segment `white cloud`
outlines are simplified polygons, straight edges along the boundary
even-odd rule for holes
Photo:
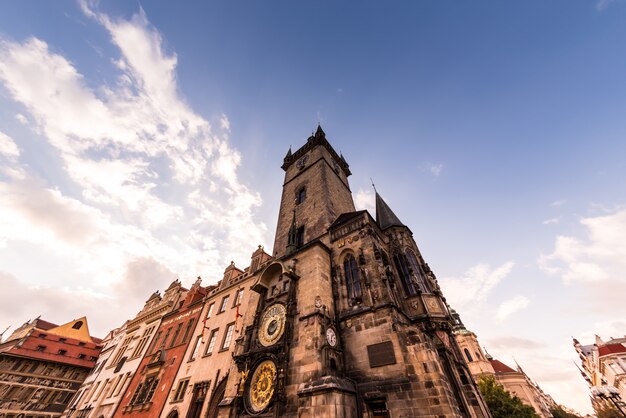
[[[529,299],[522,295],[518,295],[510,299],[501,303],[497,310],[495,318],[497,322],[502,322],[508,318],[512,314],[527,307],[529,303]]]
[[[626,239],[626,210],[621,210],[609,215],[581,219],[580,223],[586,228],[586,238],[580,238],[569,236],[557,236],[553,253],[540,256],[539,263],[543,270],[552,274],[558,274],[565,283],[580,282],[598,282],[605,281],[626,282]]]
[[[12,160],[20,156],[20,152],[17,146],[11,137],[0,131],[0,155],[8,158]]]
[[[491,292],[511,271],[514,266],[513,262],[509,261],[496,268],[492,268],[489,264],[481,263],[470,268],[462,277],[442,278],[440,282],[446,296],[453,308],[460,312],[465,312],[479,309],[481,303],[485,302],[488,296]]]
[[[256,208],[262,203],[259,194],[251,191],[237,178],[242,155],[228,142],[230,123],[226,115],[219,116],[220,136],[215,135],[209,122],[193,111],[179,94],[176,79],[177,56],[163,50],[163,37],[148,21],[142,9],[131,20],[113,19],[81,3],[85,13],[106,28],[122,55],[111,58],[116,64],[117,84],[89,87],[93,84],[76,66],[40,39],[31,38],[21,43],[0,39],[0,81],[13,99],[27,110],[27,115],[15,115],[18,120],[31,121],[33,130],[43,137],[62,163],[57,169],[65,175],[65,181],[53,180],[27,166],[29,154],[19,150],[13,140],[0,133],[0,154],[11,160],[2,166],[7,178],[0,181],[0,244],[9,252],[19,253],[19,245],[37,246],[58,264],[66,266],[65,277],[44,274],[47,266],[41,265],[41,273],[19,278],[25,283],[34,283],[44,277],[51,283],[90,278],[88,291],[96,291],[117,298],[127,297],[114,289],[132,267],[135,276],[140,271],[154,271],[154,263],[158,263],[160,271],[175,272],[182,277],[208,276],[206,283],[215,282],[231,258],[246,264],[252,251],[265,240],[266,227],[256,219]],[[4,267],[11,274],[9,263],[22,264],[27,261],[1,259]],[[139,263],[135,260],[154,260],[150,263]]]
[[[442,173],[444,166],[442,163],[436,164],[428,162],[429,163],[426,163],[422,164],[422,169],[429,172],[434,176],[437,177]]]
[[[598,0],[598,2],[596,4],[596,8],[598,11],[602,11],[606,10],[609,6],[610,4],[614,2],[614,0]]]
[[[24,125],[28,123],[28,119],[23,114],[19,113],[18,112],[15,116],[16,120],[22,124]]]
[[[355,208],[358,210],[368,210],[371,215],[375,217],[375,196],[373,191],[369,189],[359,189],[356,193],[354,197]]]
[[[542,222],[544,225],[557,224],[561,221],[560,220],[559,218],[552,218],[545,220]]]
[[[550,203],[550,206],[554,207],[558,207],[564,205],[566,202],[566,200],[560,199],[561,200],[557,200]]]

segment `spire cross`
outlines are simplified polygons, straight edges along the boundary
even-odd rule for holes
[[[372,178],[370,176],[370,179],[372,186],[373,187],[375,192],[377,193],[377,191],[374,183]]]

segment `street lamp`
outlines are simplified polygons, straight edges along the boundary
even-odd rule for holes
[[[612,386],[594,386],[590,389],[593,396],[604,400],[610,400],[620,413],[626,418],[626,413],[622,409],[619,402],[616,400],[621,400],[618,389]]]

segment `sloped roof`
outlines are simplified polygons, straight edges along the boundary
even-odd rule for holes
[[[376,191],[376,221],[381,229],[385,229],[392,226],[405,226],[399,219],[387,204]]]
[[[489,360],[496,373],[516,373],[518,372],[500,361],[495,359],[490,359],[492,360]]]
[[[626,353],[626,347],[622,344],[606,344],[608,345],[599,346],[598,349],[599,355],[600,357],[612,354],[615,354]]]
[[[331,229],[340,225],[366,212],[366,210],[359,210],[361,211],[350,212],[344,213],[338,216],[336,220],[332,223],[329,229]]]

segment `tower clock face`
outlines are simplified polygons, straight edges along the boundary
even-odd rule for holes
[[[330,346],[335,347],[337,344],[337,337],[335,332],[334,329],[330,328],[329,327],[326,331],[326,335],[327,341]]]
[[[271,360],[265,360],[257,366],[252,376],[248,390],[248,404],[253,413],[258,413],[266,409],[270,402],[275,390],[276,364]]]
[[[302,170],[306,164],[308,159],[308,155],[309,154],[305,155],[297,161],[296,165],[298,169]]]
[[[283,304],[277,303],[270,306],[264,310],[261,319],[260,327],[258,335],[259,341],[262,345],[267,347],[273,345],[282,337],[285,328],[286,314],[286,308]]]

